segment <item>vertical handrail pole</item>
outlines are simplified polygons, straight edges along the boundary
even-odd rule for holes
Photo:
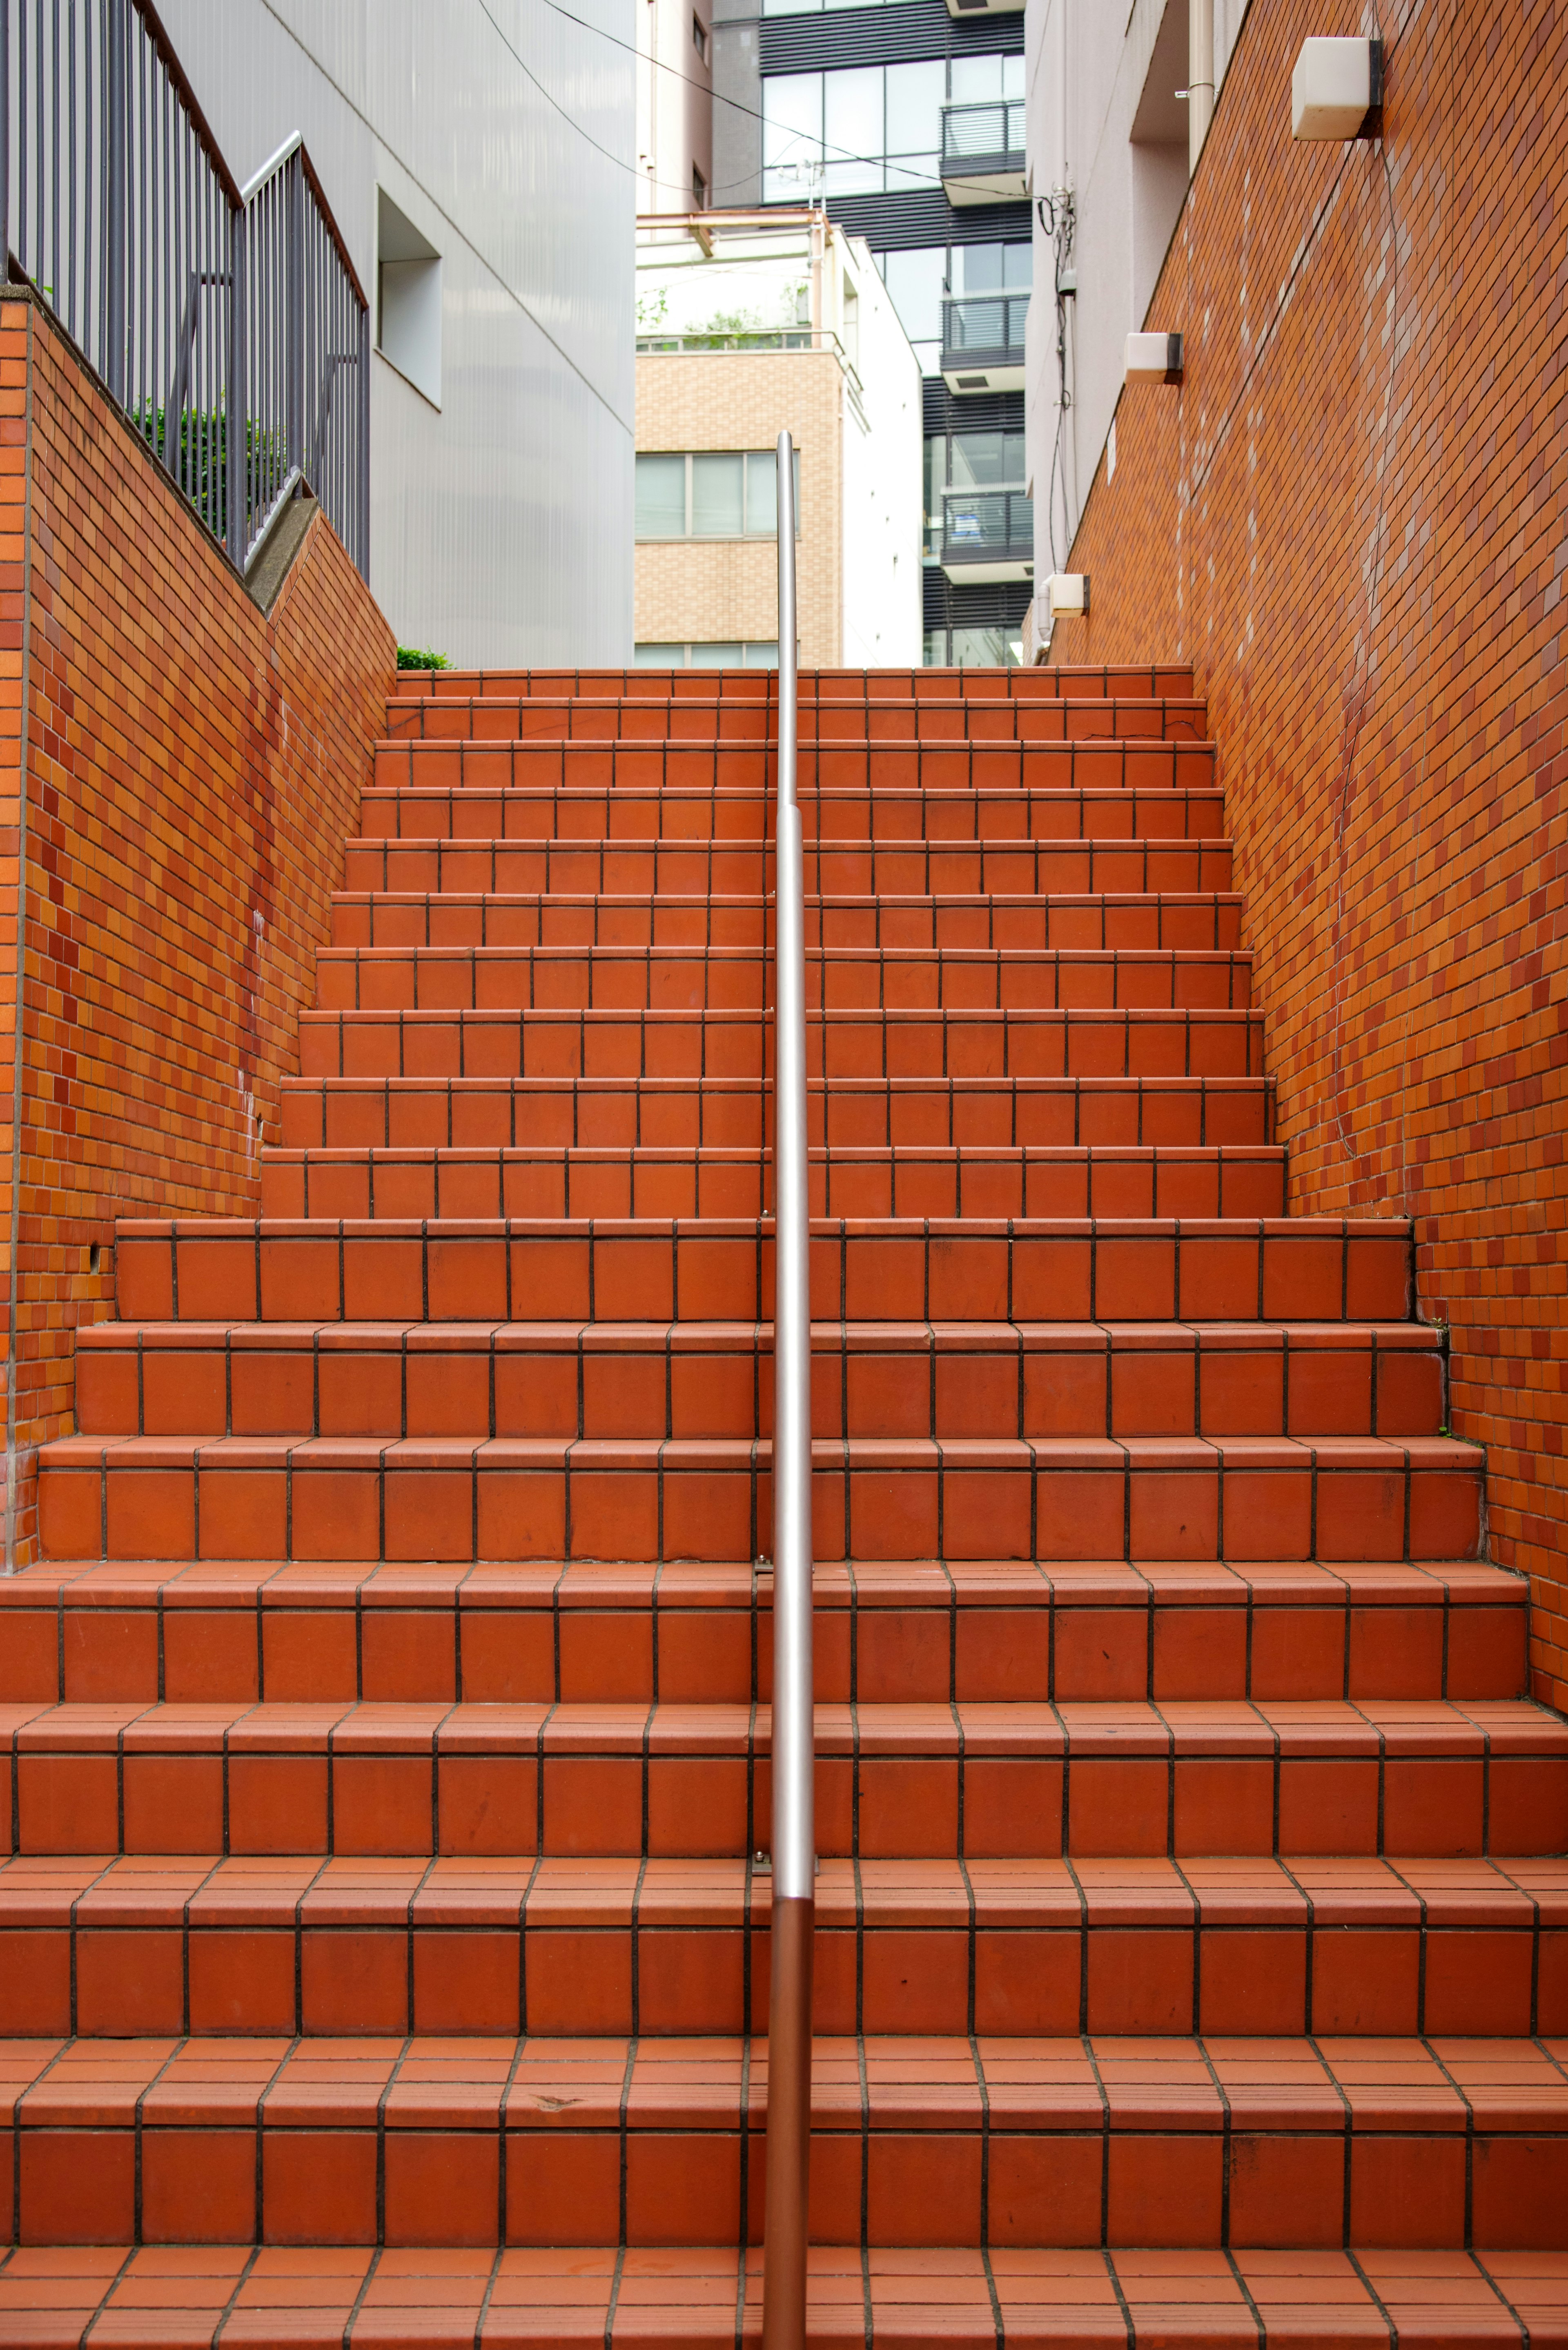
[[[105,231],[106,328],[105,380],[115,400],[124,408],[127,385],[126,313],[128,252],[127,126],[127,15],[129,0],[109,0],[108,38],[108,85],[106,99],[107,162],[105,197]]]
[[[808,1148],[806,1116],[803,828],[796,797],[797,646],[794,448],[787,430],[778,437],[778,733],[775,858],[774,1110],[774,1152],[775,1243],[772,1755],[772,1887],[763,2324],[763,2350],[802,2350],[805,2338],[810,2141],[815,1874]]]
[[[0,283],[9,282],[10,175],[11,144],[10,5],[8,0],[0,0]]]
[[[359,312],[358,400],[358,523],[357,553],[360,575],[368,583],[369,569],[370,505],[370,373],[369,312],[368,305]]]
[[[286,167],[286,249],[284,316],[286,346],[286,471],[303,465],[306,351],[305,348],[304,252],[306,186],[303,152],[296,149]]]
[[[247,304],[250,223],[244,207],[234,207],[230,213],[229,320],[224,419],[226,524],[225,541],[232,562],[243,570],[248,547],[249,416]]]

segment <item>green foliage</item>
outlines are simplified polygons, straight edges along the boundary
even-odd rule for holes
[[[227,411],[182,410],[178,417],[178,449],[173,446],[171,421],[163,406],[149,402],[130,412],[131,421],[197,511],[204,524],[222,542],[227,536]],[[275,436],[247,419],[246,479],[281,479],[286,471]]]
[[[430,650],[399,645],[397,649],[397,666],[399,670],[421,671],[445,670],[450,665],[446,655]]]

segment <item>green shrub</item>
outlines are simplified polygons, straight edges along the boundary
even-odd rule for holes
[[[444,670],[450,665],[446,655],[430,650],[399,645],[397,649],[397,665],[400,670]]]

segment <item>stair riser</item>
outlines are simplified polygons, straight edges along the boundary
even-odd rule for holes
[[[281,1089],[282,1139],[289,1148],[615,1148],[633,1149],[762,1148],[772,1125],[771,1090],[760,1078],[694,1079],[285,1079]],[[1266,1144],[1272,1139],[1272,1094],[1267,1078],[913,1078],[807,1080],[807,1128],[811,1149],[1201,1147]]]
[[[771,1071],[773,1019],[748,1012],[592,1012],[550,1008],[534,1012],[311,1013],[299,1021],[301,1078],[722,1078],[765,1079]],[[1243,1010],[1083,1011],[829,1013],[807,1024],[807,1076],[857,1080],[1262,1076],[1264,1057],[1262,1015]]]
[[[1026,841],[1010,837],[873,847],[854,837],[807,847],[804,861],[805,890],[827,899],[994,895],[1011,899],[1054,895],[1170,893],[1182,896],[1231,889],[1233,854],[1228,839],[1169,837],[1131,840],[1122,822],[1106,836]],[[497,827],[486,839],[417,838],[348,842],[345,851],[344,891],[477,897],[568,894],[707,900],[710,895],[754,895],[772,886],[773,853],[761,840],[629,843],[607,838],[507,840]]]
[[[379,1467],[371,1438],[349,1462],[272,1451],[253,1466],[63,1467],[46,1451],[40,1464],[40,1523],[46,1558],[349,1561],[607,1559],[726,1560],[756,1555],[772,1523],[772,1482],[763,1465],[731,1460],[636,1468],[524,1465],[523,1440],[482,1447],[479,1466]],[[814,1555],[820,1560],[985,1559],[1199,1561],[1467,1560],[1482,1553],[1480,1471],[1453,1470],[1213,1469],[966,1470],[938,1466],[814,1471]]]
[[[982,793],[1212,789],[1216,764],[1213,744],[1195,741],[865,742],[802,738],[797,752],[797,788],[803,799],[818,791]],[[605,741],[422,742],[383,743],[374,751],[372,792],[377,795],[406,790],[499,793],[543,790],[636,792],[672,795],[696,790],[770,792],[776,785],[777,752],[763,743],[707,741]]]
[[[543,1763],[522,1733],[503,1752],[431,1752],[431,1742],[327,1755],[323,1733],[291,1749],[282,1730],[254,1752],[237,1751],[238,1729],[224,1754],[216,1737],[181,1752],[165,1732],[156,1752],[28,1752],[5,1757],[5,1848],[29,1854],[175,1854],[609,1857],[742,1858],[767,1836],[772,1782],[767,1757],[744,1753],[547,1753]],[[926,1858],[1258,1856],[1504,1856],[1561,1848],[1568,1839],[1568,1755],[1183,1755],[999,1756],[823,1754],[815,1764],[816,1844],[823,1857]]]
[[[774,800],[769,789],[737,782],[658,790],[633,785],[494,788],[368,787],[361,799],[359,842],[567,842],[618,848],[675,844],[736,854],[753,842],[753,861],[725,876],[725,887],[756,889],[762,845],[772,837]],[[1165,785],[981,788],[800,788],[804,840],[825,847],[929,844],[933,853],[966,847],[1123,840],[1148,844],[1184,841],[1222,842],[1226,837],[1222,797],[1217,790]],[[944,883],[910,875],[902,890],[928,894]],[[489,889],[531,886],[511,880],[461,884]],[[348,862],[345,887],[369,887]],[[817,889],[816,869],[808,858],[804,886]],[[573,881],[566,886],[605,889],[604,881]],[[1011,877],[991,886],[1017,889]],[[1131,880],[1107,886],[1147,887]]]
[[[324,951],[317,960],[317,1011],[765,1011],[772,993],[772,962],[763,953],[541,950],[492,948],[478,951],[385,949]],[[806,1003],[809,1011],[919,1011],[1247,1009],[1251,999],[1251,957],[1155,951],[1117,956],[1067,952],[997,957],[841,955],[826,970],[817,959],[806,963]]]
[[[761,1223],[690,1229],[564,1225],[473,1232],[415,1229],[389,1222],[323,1232],[217,1223],[153,1235],[122,1225],[116,1253],[119,1314],[138,1321],[515,1321],[521,1313],[557,1321],[772,1319],[772,1232]],[[1014,1229],[979,1226],[813,1232],[808,1247],[813,1318],[909,1322],[1019,1321],[1403,1322],[1409,1309],[1409,1236],[1403,1223],[1338,1231],[1300,1220],[1273,1226]]]
[[[862,706],[870,697],[885,702],[956,708],[1075,700],[1097,703],[1108,698],[1194,699],[1194,676],[1190,665],[1131,663],[1123,666],[1043,665],[1023,669],[900,670],[806,669],[799,672],[799,691],[805,698]],[[387,707],[389,714],[427,701],[464,704],[480,698],[626,697],[742,703],[776,702],[777,672],[764,670],[637,667],[628,670],[560,668],[400,671]]]
[[[422,950],[719,948],[771,951],[771,924],[762,899],[577,898],[571,897],[373,895],[343,892],[332,903],[333,948]],[[932,900],[808,904],[805,918],[806,952],[864,953],[884,948],[894,953],[1071,951],[1233,951],[1242,943],[1240,899],[1212,892],[1189,899],[1100,896],[1069,902],[988,899],[968,905]]]
[[[760,1148],[753,1152],[566,1151],[268,1154],[262,1163],[262,1214],[277,1218],[499,1218],[757,1216],[772,1210],[772,1170]],[[807,1174],[812,1215],[981,1217],[1280,1217],[1286,1208],[1283,1151],[1269,1149],[1189,1153],[917,1151],[815,1154]]]
[[[185,1597],[77,1604],[67,1586],[59,1607],[8,1607],[0,1619],[0,1702],[766,1702],[771,1690],[771,1612],[765,1591],[758,1607],[671,1602],[665,1579],[659,1606],[596,1607],[568,1598],[557,1611],[542,1596],[457,1594],[438,1607],[422,1586],[400,1597],[396,1573],[369,1582],[361,1604],[342,1589]],[[1525,1695],[1525,1604],[1429,1596],[1425,1604],[1355,1606],[1347,1594],[1317,1605],[1258,1592],[1250,1609],[1237,1591],[1210,1605],[1163,1603],[1158,1593],[1118,1607],[1041,1585],[1026,1604],[848,1604],[818,1593],[814,1619],[814,1679],[818,1701],[868,1704],[1220,1700],[1504,1700]]]
[[[929,2130],[818,2126],[813,2137],[811,2236],[825,2243],[888,2244],[963,2244],[1338,2246],[1347,2243],[1563,2249],[1568,2230],[1568,2135],[1394,2131],[1197,2129],[1107,2131],[1085,2112],[1074,2128]],[[761,2238],[764,2152],[760,2116],[746,2146],[734,2127],[510,2128],[503,2135],[495,2118],[442,2128],[355,2126],[235,2126],[233,2111],[215,2111],[205,2126],[160,2127],[155,2112],[140,2125],[94,2130],[24,2124],[15,2168],[21,2186],[15,2230],[21,2242],[167,2242],[531,2244],[723,2244]],[[8,2130],[0,2140],[0,2190],[10,2204],[13,2159]]]
[[[411,1355],[398,1338],[323,1349],[303,1333],[274,1350],[244,1342],[138,1346],[135,1326],[112,1325],[124,1342],[83,1349],[77,1366],[77,1423],[82,1435],[470,1437],[558,1435],[587,1440],[771,1438],[774,1415],[772,1334],[732,1334],[709,1347],[595,1343],[587,1354],[569,1332],[545,1349],[524,1332],[465,1347],[431,1346]],[[829,1331],[815,1334],[812,1355],[812,1425],[815,1437],[990,1438],[1286,1435],[1301,1438],[1435,1436],[1447,1420],[1441,1353],[1365,1338],[1360,1345],[1237,1347],[1218,1333],[1165,1349],[1094,1351],[1028,1332],[1012,1345],[955,1347],[939,1331],[931,1352],[912,1340],[845,1352]]]
[[[756,1880],[757,1921],[649,1928],[563,1926],[496,1917],[483,1925],[409,1922],[393,1908],[348,1923],[299,1923],[290,1902],[264,1921],[133,1924],[56,1922],[0,1930],[0,2031],[19,2036],[248,2035],[707,2035],[767,2032],[769,1970],[766,1879]],[[950,1928],[825,1927],[819,1914],[815,1948],[814,2025],[819,2033],[1189,2035],[1568,2034],[1568,1933],[1559,1929],[1217,1927]]]
[[[618,699],[551,700],[542,696],[388,704],[385,733],[389,742],[516,743],[523,741],[754,743],[776,745],[776,701],[656,700],[632,694]],[[804,696],[796,706],[799,742],[940,743],[1206,740],[1207,706],[1189,698],[961,704],[813,700]]]

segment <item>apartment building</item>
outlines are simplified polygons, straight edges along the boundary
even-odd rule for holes
[[[636,660],[649,667],[772,666],[777,661],[776,435],[787,427],[796,446],[799,659],[808,667],[917,667],[921,660],[920,470],[922,390],[919,365],[867,247],[814,206],[784,211],[651,218],[639,224],[638,251]]]
[[[639,203],[637,66],[611,0],[574,0],[570,12],[514,0],[436,12],[405,0],[159,0],[164,30],[221,150],[242,184],[300,133],[371,309],[369,586],[402,641],[485,666],[625,661],[631,642],[633,419],[632,242]]]
[[[1025,164],[1023,0],[879,0],[879,5],[825,6],[820,0],[715,0],[713,30],[714,180],[724,202],[784,205],[821,200],[836,224],[866,241],[919,359],[922,372],[922,650],[928,664],[1017,660],[1036,552],[1024,447],[1024,348],[1034,260]]]

